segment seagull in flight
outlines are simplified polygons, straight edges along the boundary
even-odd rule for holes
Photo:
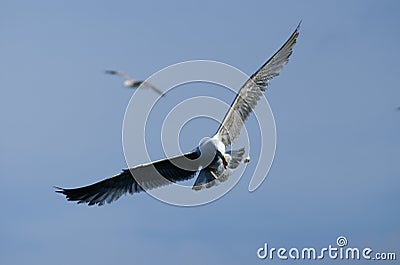
[[[299,33],[300,23],[290,37],[276,53],[256,72],[243,84],[217,132],[213,137],[203,139],[193,151],[177,156],[140,165],[127,169],[114,176],[84,187],[67,189],[55,187],[57,192],[66,196],[67,200],[90,205],[102,205],[106,202],[111,203],[127,193],[131,194],[157,188],[177,182],[191,179],[198,175],[192,189],[196,190],[209,188],[226,180],[239,164],[248,162],[249,158],[243,160],[244,148],[236,150],[228,150],[229,146],[238,138],[245,121],[254,108],[268,86],[271,79],[279,75],[283,68],[288,62]]]
[[[128,75],[122,72],[113,70],[106,70],[105,72],[106,74],[115,75],[119,76],[125,79],[124,83],[123,81],[123,86],[130,88],[137,88],[140,86],[141,86],[152,89],[153,90],[159,94],[163,96],[164,95],[162,91],[161,91],[157,88],[151,84],[147,82],[143,81],[139,81],[134,79]]]

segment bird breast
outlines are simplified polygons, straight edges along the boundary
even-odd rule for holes
[[[201,140],[198,148],[200,152],[200,159],[202,166],[202,167],[207,166],[213,161],[217,154],[218,146],[217,142],[212,138],[207,138],[204,138]]]

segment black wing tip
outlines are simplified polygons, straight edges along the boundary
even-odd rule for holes
[[[301,19],[295,30],[292,35],[289,39],[288,41],[291,41],[289,40],[294,39],[293,43],[294,45],[297,41],[297,37],[298,37],[302,22],[302,19]]]
[[[282,47],[283,47],[289,43],[292,42],[292,46],[293,45],[297,43],[297,37],[298,37],[302,22],[302,19],[301,19],[291,36],[287,41]]]
[[[67,200],[70,201],[72,200],[70,196],[69,189],[65,189],[57,186],[53,186],[54,189],[56,189],[55,191],[56,193],[60,193],[66,196]]]
[[[113,70],[105,70],[104,72],[105,74],[109,74],[114,75],[118,73],[117,71]]]
[[[75,202],[78,204],[87,204],[88,206],[92,206],[96,204],[99,206],[101,206],[105,203],[103,202],[98,202],[88,201],[82,200],[78,198],[74,198],[72,194],[70,193],[71,189],[67,189],[56,186],[53,186],[53,188],[57,190],[54,192],[64,194],[67,200],[68,201]]]
[[[54,189],[56,189],[55,192],[59,193],[66,194],[66,189],[56,186],[53,186]]]
[[[296,38],[299,33],[302,23],[303,19],[300,19],[299,23],[298,24],[293,32],[291,36],[297,35],[296,36]]]
[[[297,27],[296,26],[296,31],[299,31],[300,28],[303,20],[304,19],[300,19],[300,20]]]
[[[120,198],[122,194],[129,192],[131,194],[135,192],[139,192],[143,190],[134,182],[133,178],[129,169],[124,169],[120,174],[93,184],[87,186],[76,188],[72,188],[68,189],[54,186],[55,192],[62,194],[66,197],[67,201],[73,201],[79,204],[86,204],[89,206],[97,205],[100,206],[104,205],[105,203],[109,204],[116,200]],[[122,181],[123,185],[119,187],[115,187],[116,182],[120,183]],[[134,185],[135,189],[133,191],[132,188]],[[128,183],[124,183],[127,181],[128,179]]]

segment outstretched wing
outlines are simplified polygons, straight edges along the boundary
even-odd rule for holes
[[[113,70],[106,70],[105,72],[106,74],[117,75],[127,80],[134,80],[133,78],[126,74],[122,72]]]
[[[162,96],[166,95],[160,90],[156,87],[150,83],[143,81],[141,81],[140,85],[147,87],[153,90],[157,93],[161,95]]]
[[[161,160],[151,163],[137,166],[133,168],[124,170],[119,174],[112,177],[88,186],[72,189],[57,188],[56,192],[64,194],[69,201],[76,201],[79,203],[88,203],[88,205],[103,205],[105,202],[110,203],[116,200],[124,194],[128,193],[132,194],[149,189],[152,189],[167,185],[175,182],[187,180],[193,177],[197,171],[198,167],[189,163],[199,158],[198,152],[193,152],[167,159]]]
[[[247,80],[240,90],[224,119],[217,133],[220,140],[227,146],[237,139],[245,121],[256,105],[263,93],[267,88],[270,80],[274,77],[280,74],[284,65],[287,64],[293,48],[296,43],[296,40],[299,34],[300,23],[294,32],[286,42],[262,67]]]

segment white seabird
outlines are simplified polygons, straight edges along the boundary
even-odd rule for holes
[[[245,121],[268,86],[270,80],[281,73],[283,67],[288,61],[299,34],[299,25],[285,43],[263,66],[246,81],[239,91],[216,134],[212,137],[204,140],[191,152],[170,158],[136,166],[132,168],[124,170],[120,173],[112,177],[84,187],[69,189],[57,188],[56,192],[64,194],[68,200],[91,205],[102,205],[106,202],[110,203],[127,193],[133,194],[142,191],[156,188],[179,181],[184,181],[192,178],[199,172],[198,176],[193,186],[194,191],[206,187],[210,187],[219,182],[226,180],[235,168],[241,163],[244,152],[244,148],[237,150],[226,150],[238,137]]]
[[[164,95],[162,91],[161,91],[153,85],[147,82],[143,81],[139,81],[134,79],[128,75],[122,72],[113,70],[106,70],[105,72],[106,74],[117,75],[125,79],[124,83],[123,81],[123,86],[130,88],[137,88],[140,86],[144,87],[145,88],[149,88],[161,95]]]

